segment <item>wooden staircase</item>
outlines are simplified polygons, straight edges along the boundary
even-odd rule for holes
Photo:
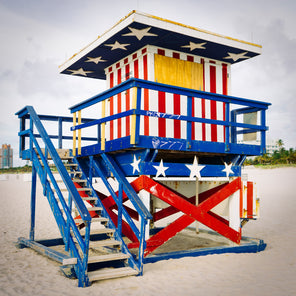
[[[83,177],[83,173],[76,159],[65,151],[58,151],[59,154],[64,163],[75,186],[82,199],[86,205],[91,217],[91,229],[90,234],[87,275],[90,282],[115,278],[138,275],[139,271],[135,268],[130,267],[128,258],[129,260],[132,255],[127,250],[127,248],[122,248],[123,241],[121,237],[117,235],[115,239],[116,229],[110,218],[103,214],[103,207],[98,205],[99,200],[97,196],[95,196],[95,192],[87,179]],[[83,222],[79,215],[77,215],[78,212],[75,207],[75,203],[72,204],[72,215],[82,237],[85,236],[85,230]],[[67,188],[60,188],[61,192],[67,193]],[[77,241],[71,230],[70,234],[75,242]],[[62,182],[62,180],[57,179],[58,184]],[[68,200],[67,196],[64,198]]]

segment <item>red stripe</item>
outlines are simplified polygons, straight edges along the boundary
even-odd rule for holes
[[[138,60],[135,60],[134,63],[134,78],[139,78],[139,65]]]
[[[174,94],[173,98],[174,102],[174,114],[179,115],[181,114],[181,100],[180,95]],[[181,138],[181,122],[178,120],[174,120],[174,138]],[[180,59],[180,55],[179,53],[173,52],[173,58]]]
[[[227,74],[227,64],[222,64],[222,91],[223,95],[228,95],[228,90],[227,77],[228,79]],[[225,107],[225,103],[223,103],[223,121],[225,121],[225,113],[226,109]],[[224,128],[224,142],[226,137],[225,130],[225,126]]]
[[[253,218],[253,182],[249,182],[248,180],[247,185],[247,218]]]
[[[158,108],[159,112],[165,113],[166,108],[165,107],[165,98],[166,100],[165,92],[160,92],[159,90],[158,95]],[[166,120],[163,118],[159,118],[158,121],[158,131],[159,137],[165,137],[166,135]]]
[[[201,99],[201,108],[202,118],[205,118],[206,117],[205,108],[205,99]],[[204,59],[201,59],[201,63],[203,66],[203,91],[205,91],[205,70]],[[206,128],[205,123],[202,123],[202,141],[205,141],[206,139]]]
[[[159,49],[158,50],[158,54],[161,55],[165,56],[165,50]]]
[[[114,105],[113,107],[114,102],[114,98],[112,96],[110,99],[110,115],[113,115],[114,113]],[[110,121],[110,140],[113,140],[113,129],[114,125],[113,121]],[[114,74],[112,73],[110,73],[110,87],[111,89],[114,85]]]
[[[121,113],[121,93],[118,94],[117,103],[117,113]],[[120,117],[117,121],[117,130],[118,138],[121,138],[121,119]],[[117,84],[119,85],[121,82],[121,69],[118,69],[117,74]]]
[[[179,115],[180,115],[181,105],[180,99],[180,95],[176,94],[174,94],[174,114]],[[174,120],[174,138],[181,138],[181,121],[179,120]]]
[[[215,93],[216,93],[216,67],[214,66],[210,66],[210,92]],[[217,108],[216,101],[212,100],[211,100],[210,104],[211,114],[211,119],[217,119]],[[212,124],[211,127],[211,141],[217,142],[217,125]]]
[[[130,90],[127,90],[126,93],[126,109],[127,111],[130,110]],[[126,119],[126,136],[129,136],[130,134],[130,116],[127,116]],[[128,63],[125,67],[126,79],[129,79],[130,77],[130,66]]]
[[[194,62],[194,57],[192,56],[187,56],[187,60],[191,62]]]
[[[158,121],[158,131],[159,137],[165,137],[166,135],[166,120],[163,118],[159,118]],[[161,112],[165,113],[165,93],[163,92],[158,92],[158,111]],[[159,49],[158,50],[158,54],[161,55],[165,56],[165,50]]]
[[[148,64],[147,55],[144,55],[143,58],[143,74],[144,80],[148,80]],[[148,89],[144,89],[144,110],[149,110],[149,93]],[[148,136],[149,134],[149,118],[150,117],[146,116],[144,118],[144,135]],[[146,52],[146,49],[145,51],[143,50],[142,52]]]

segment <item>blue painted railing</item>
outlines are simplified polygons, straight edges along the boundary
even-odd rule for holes
[[[118,235],[122,236],[121,235],[122,231],[122,222],[123,217],[137,238],[139,243],[138,257],[136,263],[137,268],[139,271],[139,275],[142,275],[143,271],[143,266],[145,243],[145,230],[149,219],[152,219],[152,216],[132,187],[114,160],[111,156],[103,153],[100,157],[93,158],[93,160],[89,167],[94,169],[97,174],[101,179],[112,197],[117,206],[118,210],[118,218],[117,225]],[[133,220],[128,213],[124,207],[122,203],[123,193],[125,193],[129,200],[136,210],[139,215],[140,219],[140,224],[139,229],[135,224]],[[117,195],[108,181],[109,176],[104,173],[104,166],[108,167],[112,173],[118,183],[118,195]]]
[[[30,154],[30,159],[32,162],[32,181],[31,220],[30,239],[34,241],[35,201],[35,194],[36,188],[32,188],[36,185],[36,173],[38,173],[43,187],[43,192],[46,196],[48,200],[60,231],[61,235],[66,246],[70,251],[71,256],[78,259],[75,268],[76,274],[78,278],[78,286],[88,286],[87,267],[91,217],[77,190],[74,185],[64,165],[39,118],[32,106],[27,106],[15,114],[20,118],[20,130],[19,134],[20,140],[20,155],[22,156],[25,151]],[[58,185],[51,171],[48,161],[48,155],[50,155],[69,193],[70,198],[74,201],[80,215],[84,222],[86,229],[86,233],[84,239],[81,235],[76,225],[69,209]],[[36,136],[34,129],[38,131],[38,138],[41,138],[45,149],[41,149]],[[69,234],[71,228],[78,243],[78,248]],[[30,127],[26,130],[25,125],[25,119],[30,119]],[[29,150],[26,149],[25,137],[29,137]],[[61,209],[58,204],[58,200],[63,208]],[[65,220],[62,211],[66,216]],[[49,180],[53,187],[50,186]]]
[[[140,116],[145,116],[185,121],[187,125],[186,139],[177,139],[181,146],[178,150],[222,153],[245,154],[261,154],[265,153],[266,139],[266,132],[268,128],[266,125],[266,111],[270,103],[229,96],[173,86],[134,78],[132,78],[108,90],[89,99],[70,107],[71,113],[75,114],[93,105],[101,102],[104,103],[107,99],[135,87],[137,90],[133,109],[101,118],[96,119],[88,122],[75,125],[70,129],[73,131],[80,131],[88,127],[98,125],[98,143],[99,149],[92,149],[96,154],[116,150],[115,145],[105,145],[104,131],[106,123],[121,118],[129,116],[135,116],[135,124],[131,128],[131,135],[129,140],[129,144],[125,148],[137,146],[141,146],[145,148],[153,148],[146,139],[150,137],[140,135]],[[180,115],[157,112],[141,109],[142,89],[146,89],[187,96],[187,115]],[[225,103],[225,112],[224,116],[225,120],[217,120],[192,116],[192,102],[193,98],[198,98]],[[225,143],[209,142],[192,140],[192,123],[200,123],[218,125],[225,127]],[[244,133],[253,133],[259,131],[261,140],[259,149],[254,149],[253,145],[247,145],[242,149],[243,146],[237,143],[237,135]],[[261,120],[260,124],[256,125],[237,122],[237,115],[251,113],[259,111]],[[243,106],[235,110],[235,105]],[[118,147],[119,149],[125,145],[121,143]],[[87,155],[89,150],[85,153],[77,153],[83,155]],[[246,150],[248,147],[253,149]]]

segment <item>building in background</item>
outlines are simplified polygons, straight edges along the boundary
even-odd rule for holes
[[[0,168],[8,168],[13,166],[13,150],[10,145],[6,144],[3,144],[1,149],[0,150]]]

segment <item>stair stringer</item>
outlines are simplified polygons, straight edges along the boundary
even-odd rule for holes
[[[95,189],[93,188],[91,179],[88,173],[86,172],[84,167],[87,166],[90,170],[91,162],[88,162],[84,161],[85,166],[83,167],[80,162],[83,161],[78,158],[79,157],[74,156],[73,159],[74,163],[76,163],[80,169],[82,173],[82,177],[87,180],[87,184],[89,188],[91,188],[92,192],[91,193],[93,197],[96,197],[96,206],[98,206],[102,208],[100,215],[101,216],[107,218],[109,220],[107,224],[109,228],[113,229],[114,231],[113,235],[115,239],[121,242],[121,250],[124,254],[128,254],[129,258],[127,259],[128,263],[128,265],[136,271],[137,271],[138,275],[142,274],[141,273],[141,267],[137,263],[134,257],[131,253],[123,239],[121,234],[120,234],[118,229],[112,220],[106,209],[104,205],[98,196]],[[104,181],[105,182],[103,183],[108,182],[107,177]]]

